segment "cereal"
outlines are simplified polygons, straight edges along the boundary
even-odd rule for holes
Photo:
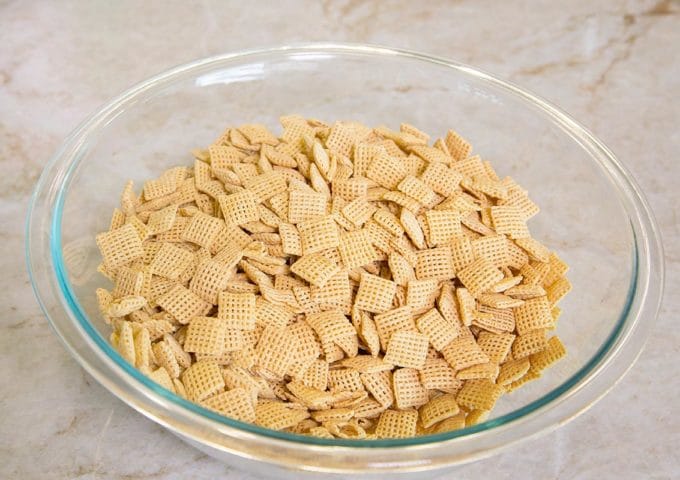
[[[405,409],[411,407],[418,407],[428,402],[428,394],[426,389],[421,385],[418,374],[418,370],[413,368],[400,368],[393,373],[393,385],[395,402],[395,406],[399,409]]]
[[[361,276],[359,287],[356,295],[355,302],[355,307],[374,313],[382,313],[387,311],[390,307],[396,291],[396,284],[390,281],[371,274],[366,273]]]
[[[313,285],[323,288],[328,281],[339,269],[338,265],[319,253],[312,253],[314,254],[305,255],[301,257],[294,263],[290,267],[291,271]]]
[[[415,410],[387,410],[381,414],[375,433],[378,438],[409,438],[416,436],[416,425],[418,418],[418,412]]]
[[[167,390],[222,415],[268,428],[323,438],[405,438],[460,429],[485,421],[500,397],[541,376],[541,372],[566,355],[563,343],[552,333],[563,310],[557,305],[571,289],[565,261],[531,236],[526,222],[539,212],[537,206],[513,179],[496,174],[490,163],[472,152],[470,143],[453,130],[430,145],[430,136],[405,122],[396,130],[350,122],[328,123],[291,114],[280,118],[283,129],[280,137],[259,123],[227,129],[212,145],[194,151],[190,166],[173,168],[143,183],[139,196],[128,181],[106,231],[95,238],[104,262],[97,269],[112,281],[112,288],[95,290],[102,318],[112,327],[111,342],[122,358]]]
[[[428,336],[407,329],[395,331],[390,338],[387,350],[384,359],[385,362],[398,366],[419,369],[423,366],[426,358],[428,347]]]
[[[455,395],[451,394],[445,394],[434,398],[420,408],[419,412],[421,421],[423,427],[428,428],[446,419],[457,415],[460,409],[456,401]]]

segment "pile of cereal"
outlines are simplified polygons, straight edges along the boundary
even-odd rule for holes
[[[108,231],[96,237],[104,260],[99,270],[116,284],[111,291],[96,291],[103,316],[113,327],[111,341],[123,358],[170,391],[224,415],[268,428],[328,438],[391,438],[440,433],[484,421],[500,396],[534,379],[566,353],[558,337],[550,335],[561,312],[556,304],[570,289],[566,264],[530,235],[526,223],[539,209],[510,177],[500,179],[489,163],[472,154],[470,144],[452,130],[429,146],[429,135],[406,123],[398,131],[351,122],[326,123],[293,115],[281,118],[283,132],[279,138],[259,124],[227,129],[208,149],[195,151],[193,168],[178,166],[145,183],[139,196],[129,182]]]

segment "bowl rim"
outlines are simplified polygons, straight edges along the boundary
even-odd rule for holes
[[[140,412],[182,435],[220,449],[219,439],[208,440],[186,427],[192,422],[231,437],[266,439],[274,445],[292,445],[318,453],[328,450],[348,449],[353,455],[362,450],[394,452],[394,448],[427,449],[444,447],[448,444],[460,445],[462,439],[484,446],[484,452],[466,451],[461,461],[471,460],[517,441],[551,429],[582,412],[608,391],[632,365],[639,354],[652,326],[660,305],[664,280],[663,250],[657,226],[647,202],[630,174],[609,149],[567,114],[538,96],[476,68],[441,58],[406,50],[365,44],[327,43],[308,43],[240,51],[208,57],[170,69],[137,84],[111,100],[91,115],[67,137],[59,150],[52,156],[36,185],[29,207],[26,226],[26,261],[34,292],[51,325],[68,350],[85,369],[114,394]],[[447,67],[495,86],[534,106],[572,137],[608,175],[630,219],[635,245],[632,261],[633,266],[628,300],[614,329],[593,357],[577,372],[555,389],[521,408],[474,426],[452,432],[409,439],[367,440],[320,439],[266,429],[227,418],[188,401],[157,385],[123,360],[90,324],[72,291],[61,255],[61,217],[66,188],[83,152],[84,141],[121,113],[134,101],[186,75],[234,61],[244,61],[262,55],[290,56],[295,54],[326,53],[337,55],[367,55],[399,57]],[[412,462],[393,462],[382,470],[411,470],[423,467]],[[84,345],[77,345],[71,338],[75,333],[99,359],[97,364],[85,358]],[[505,430],[504,443],[489,441],[488,434],[493,431],[495,436]],[[41,268],[37,263],[44,258],[52,259],[52,269]],[[520,439],[506,433],[511,426],[516,431],[518,426],[523,433]],[[554,415],[557,405],[565,407],[560,415]],[[171,421],[161,415],[161,411],[174,417]],[[123,384],[137,392],[124,391]],[[48,232],[41,231],[48,224]]]

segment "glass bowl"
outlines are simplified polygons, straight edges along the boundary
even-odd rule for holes
[[[252,471],[297,475],[300,471],[353,474],[423,472],[475,460],[565,423],[605,394],[635,361],[654,322],[662,295],[663,275],[662,248],[652,214],[637,185],[610,150],[564,112],[524,90],[468,66],[407,51],[365,45],[311,44],[219,55],[175,68],[136,85],[104,106],[78,127],[50,160],[36,186],[27,221],[27,261],[35,293],[54,330],[82,367],[124,402],[211,455]],[[353,119],[373,126],[384,124],[393,128],[406,121],[438,137],[452,127],[473,143],[474,151],[492,162],[501,175],[510,175],[528,190],[543,211],[529,222],[533,234],[561,256],[571,267],[569,276],[574,288],[561,305],[563,312],[557,332],[568,349],[568,356],[535,381],[501,399],[488,421],[458,431],[409,439],[379,440],[327,440],[268,430],[226,418],[189,402],[163,389],[126,363],[108,343],[109,328],[99,316],[94,290],[109,283],[95,271],[100,259],[94,240],[96,232],[105,231],[125,181],[132,178],[138,186],[170,167],[191,162],[190,150],[210,143],[226,126],[259,122],[278,130],[278,116],[291,113],[328,120]]]

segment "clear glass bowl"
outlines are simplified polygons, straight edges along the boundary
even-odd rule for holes
[[[651,212],[631,176],[604,145],[562,111],[526,91],[470,67],[410,52],[363,45],[315,44],[221,55],[180,66],[141,83],[109,102],[73,132],[49,162],[36,187],[27,222],[27,262],[36,295],[51,324],[72,355],[100,383],[132,407],[212,455],[255,471],[296,471],[362,473],[422,472],[474,460],[565,423],[606,393],[634,362],[653,324],[662,295],[663,275],[662,248]],[[396,128],[400,122],[409,122],[436,136],[453,127],[472,142],[476,152],[492,162],[500,174],[514,177],[543,209],[529,224],[535,236],[560,254],[571,267],[569,277],[574,287],[563,303],[558,332],[568,350],[568,356],[538,380],[501,399],[489,421],[462,430],[411,439],[370,441],[318,439],[264,429],[220,416],[168,392],[128,365],[108,343],[109,329],[99,316],[93,291],[108,282],[95,271],[100,259],[94,242],[96,232],[105,230],[125,181],[133,178],[137,186],[172,166],[191,162],[190,149],[209,144],[226,126],[258,121],[278,130],[278,116],[292,113],[329,120],[349,119]]]

